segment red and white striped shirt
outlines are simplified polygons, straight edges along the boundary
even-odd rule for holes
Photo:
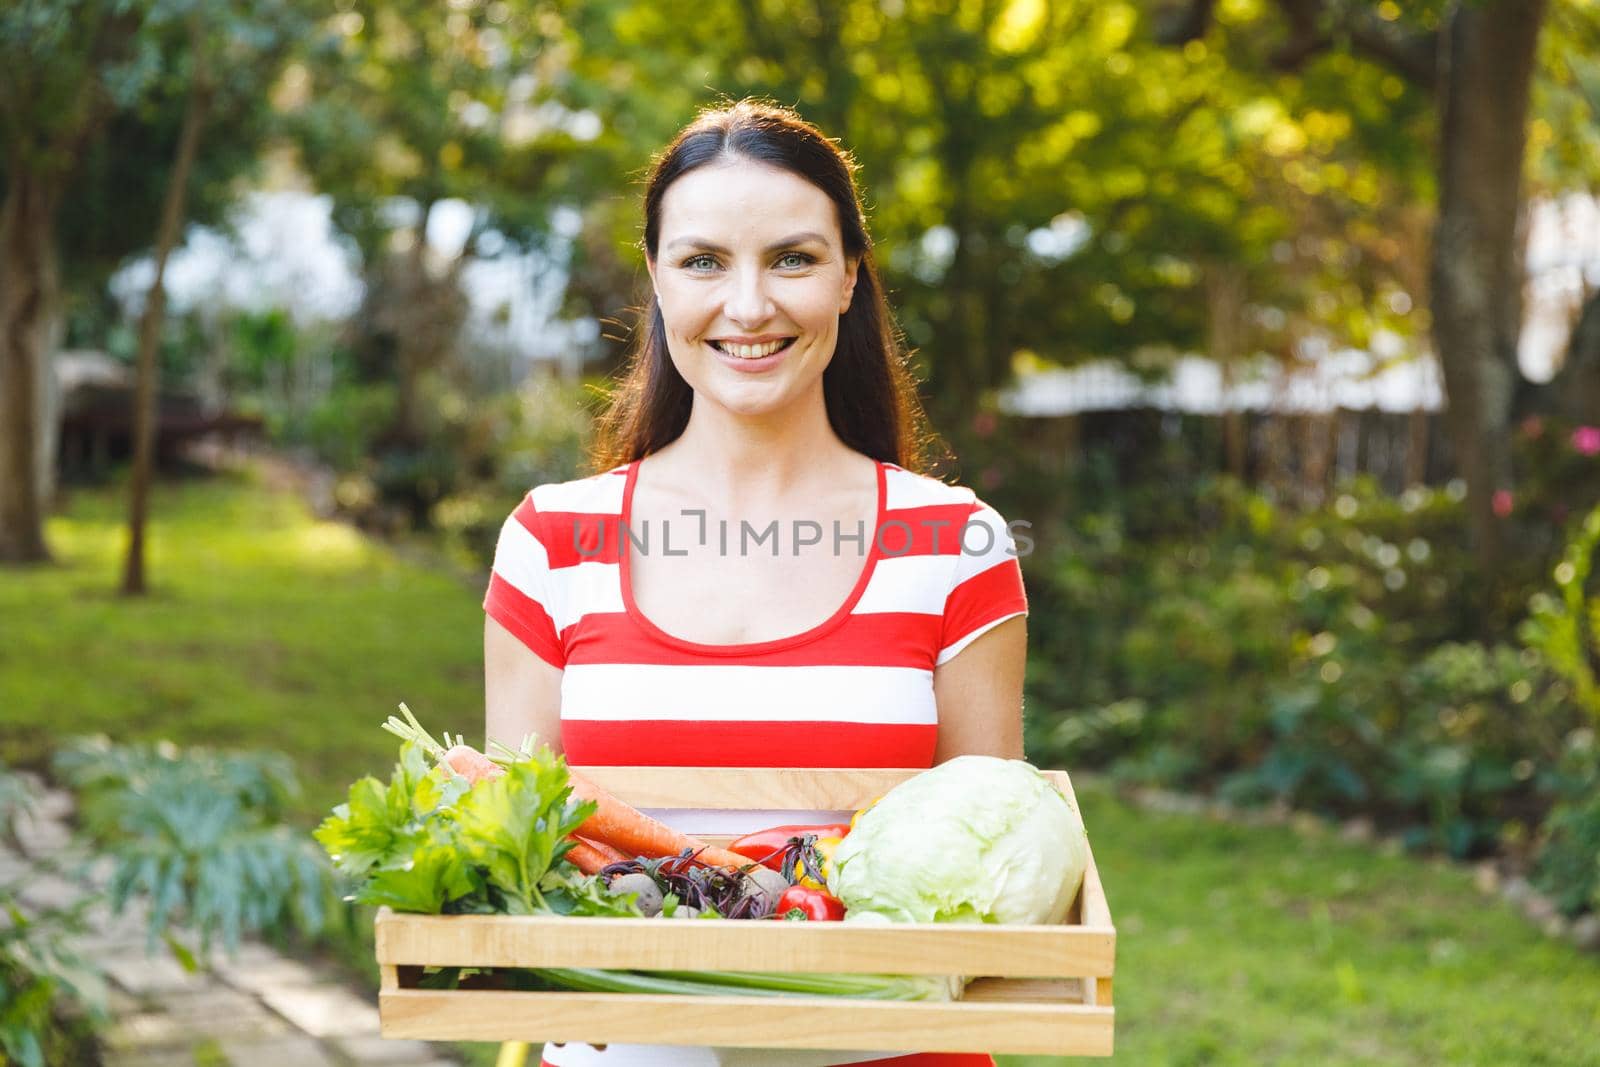
[[[934,670],[998,623],[1028,611],[1015,544],[999,515],[967,488],[952,486],[880,461],[876,537],[868,530],[863,570],[845,602],[823,623],[799,634],[756,643],[717,645],[682,640],[659,629],[640,612],[632,597],[624,526],[639,534],[630,520],[636,461],[595,476],[534,487],[502,527],[484,606],[487,613],[549,663],[561,669],[561,744],[574,765],[676,765],[923,768],[931,766],[939,727],[932,686]]]
[[[594,476],[535,487],[502,526],[484,606],[487,613],[546,661],[562,670],[560,722],[562,748],[572,765],[856,767],[930,768],[939,731],[933,673],[991,627],[1028,611],[1015,544],[1000,515],[967,490],[879,461],[876,533],[865,530],[863,570],[846,600],[828,620],[800,634],[756,643],[717,645],[688,641],[663,632],[644,616],[632,597],[625,529],[639,535],[630,520],[637,461]],[[723,1049],[614,1044],[602,1051],[577,1043],[543,1049],[543,1063],[565,1067],[807,1067],[876,1063],[901,1065],[991,1063],[988,1057],[898,1055],[889,1051]],[[650,810],[651,814],[688,833],[739,833],[787,822],[836,821],[842,812]]]

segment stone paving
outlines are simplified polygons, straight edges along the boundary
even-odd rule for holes
[[[284,955],[261,942],[245,941],[234,956],[216,952],[210,966],[191,974],[162,948],[148,954],[142,914],[135,906],[118,916],[99,902],[88,909],[89,930],[74,942],[79,953],[106,973],[111,1023],[102,1035],[105,1067],[450,1067],[460,1064],[448,1045],[381,1039],[374,991],[352,989],[336,976]],[[104,882],[106,868],[73,851],[68,821],[73,810],[70,794],[35,783],[36,806],[17,826],[22,855],[0,846],[0,884],[15,887],[25,910],[70,906]],[[82,872],[82,880],[65,877],[61,872]]]

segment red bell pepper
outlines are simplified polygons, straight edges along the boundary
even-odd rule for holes
[[[795,839],[810,836],[817,838],[841,838],[849,832],[848,824],[822,824],[818,825],[791,825],[779,826],[745,835],[728,846],[730,851],[757,861],[770,868],[781,873],[787,873],[785,866],[786,852]]]
[[[799,885],[792,885],[780,896],[773,914],[773,918],[786,920],[833,921],[842,920],[846,909],[840,900],[822,890]]]

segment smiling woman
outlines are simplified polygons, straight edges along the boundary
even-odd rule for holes
[[[659,157],[646,190],[644,244],[652,291],[630,366],[601,424],[590,477],[535,487],[503,527],[485,603],[487,734],[509,744],[535,732],[576,765],[926,768],[966,752],[1020,758],[1026,603],[1015,544],[1000,517],[971,491],[922,474],[930,436],[884,301],[848,156],[790,110],[743,102],[702,114]],[[544,1049],[551,1067],[830,1067],[835,1064],[960,1067],[993,1063],[989,1056],[837,1050],[825,1052],[570,1044]],[[783,551],[767,531],[797,531]]]

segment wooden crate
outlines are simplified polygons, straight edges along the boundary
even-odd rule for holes
[[[380,1016],[385,1037],[437,1040],[610,1042],[786,1048],[865,1049],[1110,1056],[1113,1044],[1115,928],[1091,852],[1082,888],[1065,921],[1060,925],[900,924],[881,926],[824,923],[492,916],[425,916],[381,910],[376,921],[376,955],[381,968]],[[979,975],[957,1003],[885,1002],[858,999],[421,989],[416,984],[424,965],[445,966],[768,971]],[[849,811],[863,806],[916,771],[708,768],[586,767],[583,774],[636,806],[648,809],[717,809],[774,811],[776,826],[786,813]],[[1077,800],[1065,772],[1047,771],[1075,807]],[[698,833],[705,841],[726,844],[727,835]]]

